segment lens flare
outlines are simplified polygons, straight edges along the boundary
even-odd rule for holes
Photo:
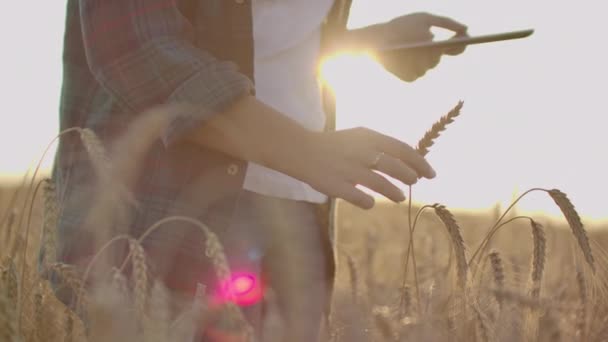
[[[219,295],[222,302],[231,301],[240,306],[248,306],[256,304],[262,300],[264,291],[262,282],[259,276],[253,273],[247,272],[239,272],[232,275],[231,279],[222,282]]]
[[[254,289],[255,284],[255,280],[253,277],[247,276],[240,276],[235,279],[233,279],[232,284],[233,289],[236,295],[239,295],[246,294]]]

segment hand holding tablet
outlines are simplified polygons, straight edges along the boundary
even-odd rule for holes
[[[443,55],[457,55],[463,52],[468,45],[524,38],[530,36],[534,31],[530,29],[526,30],[500,33],[480,36],[469,36],[467,26],[451,18],[424,12],[419,12],[398,17],[388,22],[376,25],[366,39],[362,39],[360,47],[372,53],[374,57],[387,70],[402,80],[410,83],[421,77],[428,71],[436,67]],[[439,28],[454,32],[452,39],[433,40],[432,28]]]
[[[523,30],[508,32],[486,35],[475,36],[457,37],[445,40],[433,41],[409,42],[400,44],[377,46],[373,48],[375,51],[384,52],[400,50],[418,49],[425,48],[456,48],[468,45],[478,44],[525,38],[530,36],[534,33],[534,29],[526,29],[528,30]]]

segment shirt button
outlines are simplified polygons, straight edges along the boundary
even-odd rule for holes
[[[235,164],[230,164],[227,169],[227,171],[228,175],[233,176],[235,176],[238,172],[239,169],[237,165]]]

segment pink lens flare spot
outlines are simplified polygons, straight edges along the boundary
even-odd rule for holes
[[[246,294],[254,289],[255,284],[255,280],[253,277],[249,276],[241,275],[243,276],[239,276],[232,280],[232,286],[234,291],[236,295],[241,295]]]
[[[220,294],[223,301],[233,301],[240,306],[248,306],[253,305],[261,301],[263,297],[263,285],[260,279],[256,274],[245,272],[239,272],[232,275],[231,279],[222,283]]]

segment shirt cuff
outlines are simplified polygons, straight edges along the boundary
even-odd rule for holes
[[[178,87],[170,96],[168,100],[169,103],[181,103],[188,104],[187,109],[173,114],[168,126],[162,134],[162,141],[167,148],[199,126],[214,115],[223,112],[241,97],[254,93],[254,86],[252,81],[246,76],[238,71],[235,63],[222,60],[211,72],[208,70],[197,72]]]

